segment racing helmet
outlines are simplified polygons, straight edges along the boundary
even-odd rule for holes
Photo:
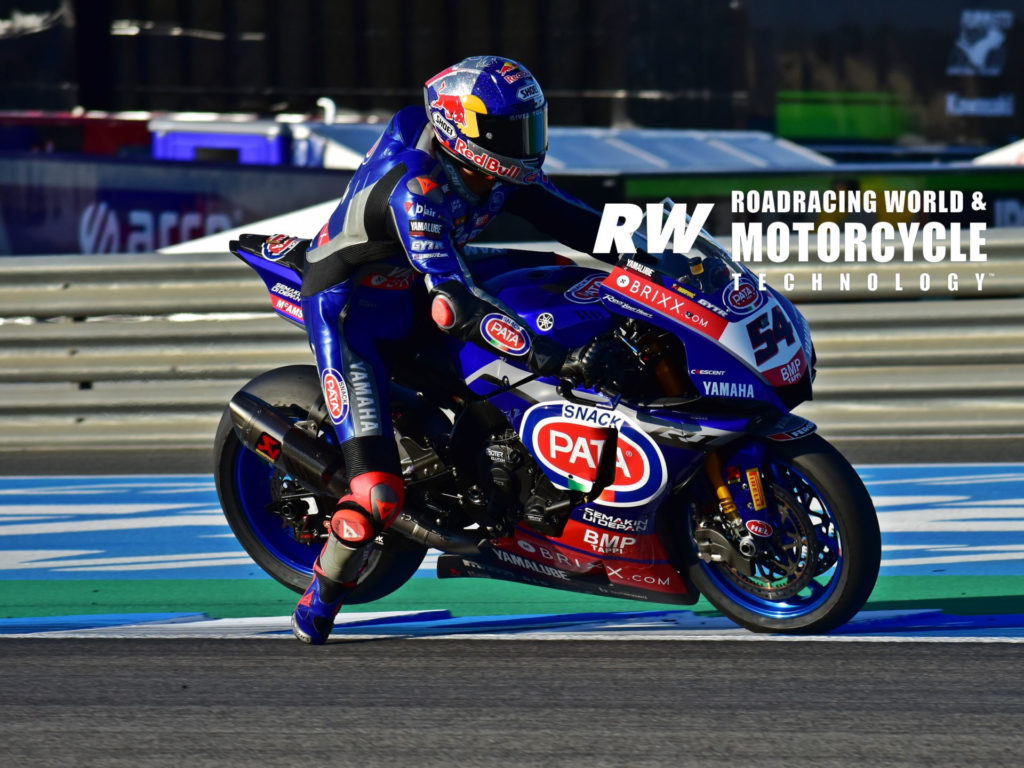
[[[471,169],[516,184],[530,184],[538,178],[547,147],[547,103],[538,83],[526,68],[513,60],[491,56],[476,56],[467,58],[433,77],[424,84],[425,107],[436,137],[441,147],[458,162]]]

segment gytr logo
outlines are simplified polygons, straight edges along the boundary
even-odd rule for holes
[[[509,317],[499,314],[489,314],[481,322],[480,329],[482,336],[502,353],[517,356],[525,355],[529,350],[529,341],[524,329]]]
[[[620,414],[601,409],[555,402],[534,405],[524,415],[522,430],[524,442],[538,460],[546,475],[556,486],[567,489],[589,490],[597,476],[598,465],[613,427],[618,430],[615,454],[615,473],[613,483],[606,488],[597,501],[601,506],[639,506],[651,500],[664,488],[667,476],[664,459],[656,444],[630,420]]]

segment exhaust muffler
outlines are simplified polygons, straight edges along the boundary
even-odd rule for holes
[[[238,392],[231,400],[229,406],[236,433],[245,447],[251,450],[294,478],[314,489],[339,498],[349,491],[343,456],[340,450],[308,434],[269,404],[243,390]]]

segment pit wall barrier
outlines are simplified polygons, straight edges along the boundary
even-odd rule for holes
[[[261,280],[231,254],[147,254],[7,257],[3,261],[4,279],[0,285],[0,453],[68,449],[209,450],[220,414],[231,395],[250,378],[273,367],[312,362],[305,333],[275,316]],[[988,261],[978,269],[986,274],[984,291],[970,291],[971,274],[962,275],[960,292],[947,291],[943,278],[952,265],[874,265],[846,269],[846,265],[773,265],[764,269],[769,283],[780,286],[789,272],[797,276],[795,287],[785,293],[800,305],[814,334],[819,362],[814,399],[796,411],[818,423],[824,436],[837,441],[884,438],[940,440],[949,435],[985,434],[1024,446],[1024,228],[991,231]],[[826,285],[835,285],[842,271],[856,272],[849,291],[813,290],[813,272],[821,272]],[[893,286],[896,272],[904,273],[904,292],[870,290],[867,275],[873,271],[882,285]],[[926,272],[932,273],[930,292],[906,290]],[[577,253],[582,264],[596,264]]]
[[[131,253],[150,253],[165,247],[341,197],[351,175],[351,171],[185,162],[158,162],[73,156],[0,154],[0,255]],[[715,234],[729,235],[733,221],[815,221],[823,218],[774,213],[753,215],[733,212],[732,195],[735,190],[962,190],[969,201],[973,192],[982,192],[986,210],[949,214],[918,214],[915,221],[981,221],[991,228],[1024,226],[1024,171],[1014,167],[981,168],[964,164],[837,165],[792,172],[773,170],[677,174],[583,173],[552,175],[559,186],[598,209],[610,202],[653,203],[670,196],[678,203],[714,203],[714,211],[708,227]],[[489,241],[538,240],[541,233],[500,216],[486,232]],[[856,219],[870,223],[877,216],[857,214]],[[310,238],[315,232],[293,233]]]

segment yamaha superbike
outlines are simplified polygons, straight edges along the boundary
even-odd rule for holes
[[[494,578],[647,602],[690,605],[702,595],[729,619],[757,632],[821,633],[841,626],[863,606],[875,584],[880,562],[880,534],[872,500],[850,464],[792,409],[811,397],[815,357],[807,322],[792,304],[734,260],[704,231],[688,251],[624,255],[608,274],[544,255],[495,250],[469,261],[477,282],[519,316],[489,315],[481,329],[494,351],[444,335],[429,322],[387,352],[393,373],[390,413],[406,483],[406,506],[397,521],[379,536],[348,604],[377,600],[398,588],[419,569],[429,547],[438,550],[437,576]],[[216,433],[216,485],[225,516],[242,546],[267,573],[299,593],[308,585],[336,500],[346,492],[346,470],[316,369],[313,365],[276,368],[248,382],[230,401]],[[306,240],[282,236],[243,235],[230,249],[260,274],[281,317],[302,326],[299,292]],[[539,377],[496,351],[514,351],[527,340],[519,319],[568,348],[586,347],[587,383]],[[406,274],[405,279],[427,301],[420,277]]]

